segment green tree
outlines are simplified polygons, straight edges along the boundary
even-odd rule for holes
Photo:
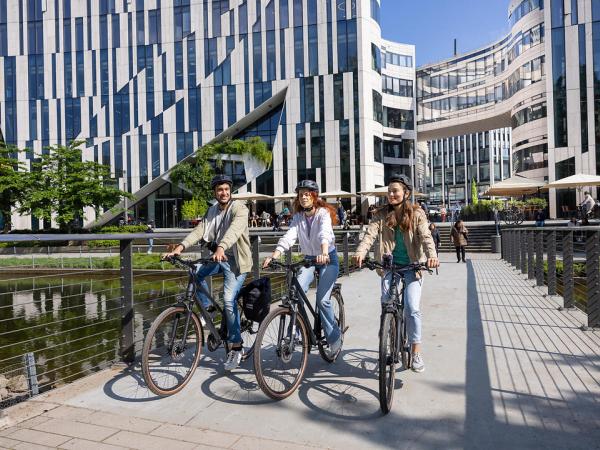
[[[478,197],[477,185],[475,180],[473,177],[471,184],[471,201],[473,205],[475,205],[479,202]]]
[[[9,230],[11,226],[11,218],[12,210],[23,197],[27,183],[26,180],[26,169],[23,164],[18,159],[18,153],[22,151],[15,147],[6,145],[0,141],[0,212],[5,219],[4,229]]]
[[[83,219],[83,211],[85,207],[93,207],[98,214],[101,208],[109,208],[115,205],[124,196],[131,197],[131,195],[118,189],[116,181],[111,178],[109,167],[95,162],[82,160],[81,141],[74,141],[68,146],[54,146],[49,148],[49,153],[41,155],[39,159],[33,163],[27,178],[27,188],[19,209],[19,213],[33,214],[37,217],[49,220],[54,218],[62,231],[71,232],[73,228],[73,223],[78,219]]]
[[[203,215],[208,207],[208,202],[214,197],[210,184],[212,178],[215,174],[215,168],[222,168],[222,155],[246,155],[250,156],[269,168],[272,161],[272,153],[268,149],[266,144],[260,137],[253,137],[246,140],[226,140],[205,145],[197,150],[193,158],[174,167],[170,173],[170,178],[175,184],[180,184],[192,194],[193,204],[196,214]]]

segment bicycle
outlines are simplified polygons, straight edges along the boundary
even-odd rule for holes
[[[255,342],[254,363],[257,382],[263,392],[272,399],[279,400],[286,398],[296,390],[303,377],[307,362],[308,354],[316,345],[320,355],[328,363],[334,362],[341,350],[335,354],[329,353],[327,341],[322,333],[318,304],[313,308],[297,279],[298,273],[302,267],[310,267],[316,263],[306,260],[290,264],[272,260],[269,267],[283,269],[286,273],[286,282],[288,295],[283,297],[279,306],[271,311],[261,324]],[[334,316],[343,337],[346,330],[345,321],[344,304],[339,283],[335,283],[330,297],[334,307]],[[311,328],[307,310],[313,318],[313,327]]]
[[[522,224],[525,218],[523,211],[519,207],[513,206],[499,212],[500,217],[503,222],[508,225],[518,225]]]
[[[205,339],[203,324],[193,305],[198,304],[199,313],[208,329],[206,340],[207,349],[212,352],[216,351],[221,345],[225,346],[227,336],[226,321],[222,319],[218,329],[210,309],[214,309],[214,317],[224,317],[223,309],[203,286],[198,283],[195,276],[198,264],[215,264],[212,259],[184,260],[177,256],[164,259],[172,264],[188,272],[188,285],[185,293],[177,296],[177,303],[168,307],[154,320],[145,338],[142,353],[142,373],[148,387],[155,395],[165,396],[177,393],[189,382],[198,365]],[[243,362],[252,356],[258,324],[245,318],[239,297],[238,307],[244,352]],[[207,310],[196,297],[196,290],[200,290],[207,296],[211,303]]]
[[[404,276],[407,272],[425,270],[432,273],[425,263],[418,263],[401,266],[390,264],[383,264],[367,258],[364,262],[365,266],[371,270],[380,269],[392,272],[392,279],[390,285],[390,301],[382,304],[379,335],[379,398],[381,411],[386,415],[391,410],[394,390],[396,364],[400,361],[398,353],[401,357],[402,365],[405,370],[410,368],[412,360],[412,354],[407,335],[406,322],[404,315],[404,299],[405,285]],[[401,289],[398,290],[399,281],[401,281]]]

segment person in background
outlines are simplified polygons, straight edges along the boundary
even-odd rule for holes
[[[265,210],[266,211],[263,211],[260,217],[262,222],[262,226],[264,227],[268,227],[270,224],[271,215]]]
[[[535,217],[535,225],[538,227],[543,227],[544,225],[545,220],[545,216],[544,212],[540,209],[536,212]]]
[[[425,213],[426,216],[429,220],[429,213],[428,206],[425,201],[421,201],[420,203],[420,207],[422,208]]]
[[[147,254],[151,254],[153,249],[153,237],[147,237],[148,247]],[[152,236],[152,233],[154,233],[153,224],[153,222],[148,222],[145,232],[149,234],[149,236]]]
[[[593,198],[590,193],[586,191],[584,194],[584,198],[583,202],[580,203],[580,205],[584,210],[585,216],[589,215],[592,211],[595,205],[595,202]]]
[[[462,220],[458,220],[452,228],[451,233],[451,238],[455,247],[456,251],[457,259],[457,263],[461,263],[461,256],[462,258],[462,262],[466,264],[466,253],[465,249],[468,243],[468,231]]]
[[[255,211],[250,214],[250,226],[253,227],[258,227],[258,220],[259,218]]]
[[[576,217],[571,217],[567,225],[569,227],[575,227],[579,225],[579,223]]]
[[[338,219],[338,223],[343,226],[345,223],[346,213],[342,203],[340,199],[337,200],[336,209]]]
[[[285,204],[283,209],[281,213],[283,220],[282,224],[289,224],[289,222],[291,215],[290,211],[287,204]]]
[[[440,209],[440,213],[441,219],[442,222],[446,222],[447,214],[447,210],[444,203],[441,207]]]
[[[429,228],[430,231],[435,244],[436,252],[439,257],[439,248],[441,244],[441,239],[439,231],[435,225],[434,223],[430,223]]]

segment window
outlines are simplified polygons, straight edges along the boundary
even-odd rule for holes
[[[309,25],[308,28],[309,67],[309,75],[313,76],[319,74],[318,65],[318,46],[317,25]]]
[[[175,40],[180,40],[188,35],[191,31],[191,23],[190,8],[189,3],[184,6],[177,6],[173,8],[174,20],[175,36]]]
[[[408,110],[398,109],[388,107],[384,107],[384,111],[383,115],[384,119],[383,124],[384,126],[392,128],[410,130],[414,130],[414,114],[412,110]]]
[[[333,85],[334,107],[334,120],[340,120],[344,119],[344,97],[343,74],[335,74],[333,77]]]
[[[373,90],[372,92],[373,102],[373,119],[378,122],[382,124],[383,124],[383,115],[382,96],[377,91]]]
[[[287,28],[289,25],[289,11],[288,0],[279,0],[279,24],[280,28]]]
[[[255,32],[252,34],[253,40],[253,71],[254,81],[262,81],[262,49],[261,32]]]
[[[304,76],[304,60],[303,37],[303,27],[294,27],[294,50],[295,72],[295,76],[300,77]]]
[[[152,10],[148,12],[149,44],[161,43],[161,21],[160,10]]]
[[[412,80],[401,79],[384,75],[382,75],[382,90],[384,93],[399,96],[409,97],[413,97],[414,93]]]
[[[372,69],[381,74],[381,53],[379,47],[373,43],[371,45]]]
[[[554,106],[554,131],[555,147],[568,147],[567,117],[567,103],[566,80],[566,66],[565,37],[564,28],[557,28],[552,30],[552,34],[553,82]]]
[[[293,19],[294,27],[301,27],[303,24],[303,4],[302,0],[293,0]]]
[[[374,158],[375,162],[383,163],[383,143],[382,139],[376,136],[374,136]]]
[[[373,18],[379,25],[380,23],[380,7],[379,0],[371,0],[371,18]]]
[[[267,53],[266,57],[267,69],[267,81],[276,80],[276,58],[275,35],[275,31],[266,31],[266,47]]]

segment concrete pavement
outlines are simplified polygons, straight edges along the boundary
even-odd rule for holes
[[[423,296],[425,373],[399,372],[393,411],[385,417],[379,412],[377,378],[378,278],[367,270],[342,279],[348,329],[341,359],[329,366],[315,352],[310,355],[305,380],[295,394],[281,402],[270,401],[257,387],[250,361],[228,376],[222,369],[223,352],[207,353],[193,379],[181,393],[167,398],[155,398],[145,387],[138,367],[125,371],[107,370],[9,409],[4,416],[9,426],[0,431],[0,447],[15,448],[119,448],[374,448],[430,449],[445,448],[554,448],[587,449],[600,448],[600,333],[579,331],[584,315],[578,311],[557,312],[558,299],[543,298],[542,291],[493,255],[475,255],[465,265],[448,258],[440,270],[440,276],[425,276]]]

